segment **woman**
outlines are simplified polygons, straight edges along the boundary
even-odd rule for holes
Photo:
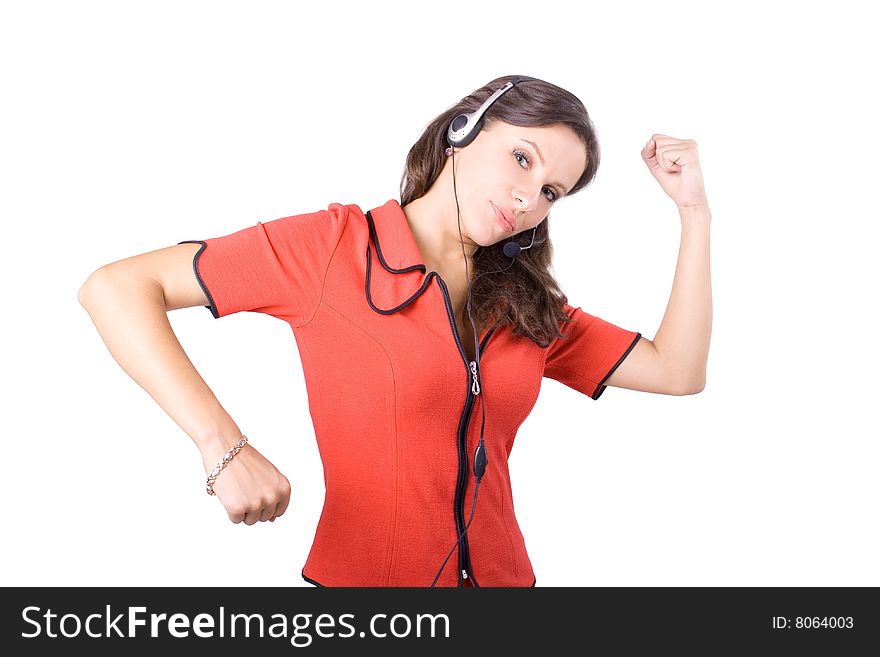
[[[691,394],[703,388],[711,316],[708,282],[708,211],[694,143],[656,134],[641,153],[652,174],[677,204],[690,239],[684,241],[669,308],[655,342],[570,306],[549,271],[552,253],[547,216],[554,203],[583,189],[596,175],[600,152],[588,113],[576,96],[543,80],[514,76],[498,78],[470,94],[430,123],[407,157],[400,198],[364,212],[358,205],[331,204],[328,209],[257,224],[227,236],[187,242],[103,266],[83,286],[79,295],[114,357],[199,446],[207,474],[207,492],[220,498],[232,522],[273,521],[287,510],[290,482],[245,438],[186,357],[167,321],[167,310],[204,304],[217,318],[241,311],[264,312],[290,323],[300,353],[325,479],[325,505],[302,577],[311,583],[328,586],[534,586],[536,581],[514,513],[507,461],[517,431],[536,401],[542,377],[551,377],[597,400],[608,385],[668,394]],[[147,338],[131,339],[128,322],[137,322]],[[485,481],[477,512],[477,493]]]

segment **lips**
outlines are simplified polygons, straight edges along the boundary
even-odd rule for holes
[[[507,225],[508,229],[511,231],[515,230],[515,221],[512,215],[508,212],[493,202],[490,201],[495,211],[496,215],[499,215]]]

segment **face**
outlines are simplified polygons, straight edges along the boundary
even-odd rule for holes
[[[524,231],[529,231],[545,219],[549,211],[578,181],[587,164],[587,149],[569,127],[561,124],[537,127],[521,127],[495,121],[488,129],[484,127],[472,143],[463,148],[455,148],[454,157],[456,186],[461,215],[462,229],[476,245],[488,246]],[[498,222],[496,208],[514,220],[513,230]],[[449,157],[446,166],[452,167],[453,157]]]

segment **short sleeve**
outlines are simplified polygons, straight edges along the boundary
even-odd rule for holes
[[[333,203],[328,210],[280,218],[243,229],[225,236],[198,240],[188,240],[180,243],[197,243],[202,245],[193,258],[194,272],[210,303],[208,307],[216,318],[243,311],[265,313],[288,321],[294,325],[304,324],[311,317],[321,300],[325,276],[342,234],[348,213],[345,206]]]
[[[565,304],[564,309],[572,321],[563,325],[561,331],[568,338],[555,338],[548,347],[543,376],[554,379],[597,400],[606,388],[605,382],[623,361],[640,339],[640,333],[624,329],[595,316],[586,313],[579,308]]]

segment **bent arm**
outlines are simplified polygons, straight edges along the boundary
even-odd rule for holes
[[[175,335],[167,317],[166,292],[158,280],[134,269],[111,264],[94,272],[79,290],[78,299],[87,311],[111,354],[124,371],[141,386],[197,445],[206,463],[214,464],[241,436],[239,429],[192,364]]]

